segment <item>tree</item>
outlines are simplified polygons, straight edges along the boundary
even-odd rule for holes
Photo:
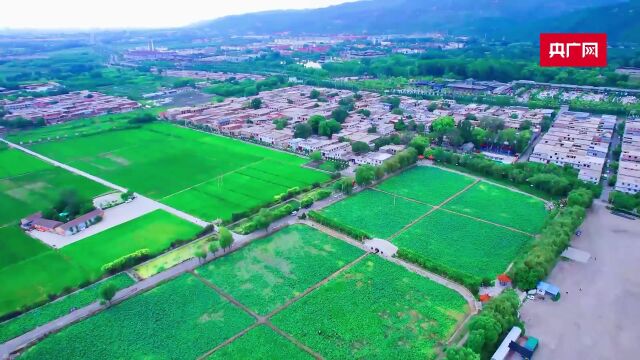
[[[250,103],[250,106],[251,108],[256,110],[261,108],[262,106],[262,100],[259,98],[253,98]]]
[[[323,136],[325,136],[332,139],[332,135],[340,132],[342,128],[342,127],[339,122],[333,119],[326,121],[324,121],[319,124],[318,135]]]
[[[427,110],[430,112],[434,112],[438,107],[438,105],[434,102],[433,102],[428,105]]]
[[[367,109],[361,109],[356,112],[362,115],[366,118],[370,117],[371,115],[371,111]]]
[[[319,98],[321,94],[317,89],[312,89],[310,93],[309,98],[313,99],[317,99]]]
[[[321,115],[314,115],[309,118],[307,122],[311,128],[313,134],[318,134],[319,127],[320,123],[326,121],[325,117]]]
[[[526,130],[530,130],[533,125],[531,121],[529,120],[526,120],[522,121],[519,127],[519,130],[523,131]]]
[[[297,138],[301,138],[306,139],[310,136],[312,135],[312,127],[307,123],[298,123],[294,128],[294,137]]]
[[[471,142],[473,142],[473,128],[474,128],[469,119],[465,119],[458,124],[458,128],[460,131],[460,135],[462,138],[464,143]]]
[[[366,153],[370,151],[370,148],[368,144],[364,142],[360,141],[356,141],[351,144],[352,150],[354,153],[358,154],[362,154]]]
[[[401,103],[401,99],[398,97],[393,96],[391,97],[387,97],[382,101],[390,105],[390,109],[393,110],[399,108],[399,107]]]
[[[208,246],[208,247],[209,252],[215,255],[217,251],[219,248],[218,244],[215,242],[210,242]]]
[[[331,114],[331,118],[335,120],[339,123],[344,123],[349,114],[347,111],[342,108],[338,108],[334,110],[333,110]]]
[[[204,248],[199,248],[195,250],[194,255],[198,258],[200,263],[201,263],[206,259],[207,253]]]
[[[553,120],[551,117],[547,116],[545,116],[541,122],[541,131],[543,132],[547,132],[550,128],[553,122]]]
[[[416,136],[409,142],[408,146],[413,148],[417,151],[418,155],[422,155],[429,144],[429,140],[426,137],[422,136]]]
[[[480,360],[480,355],[475,352],[469,348],[463,347],[458,347],[454,348],[447,348],[445,360]]]
[[[567,206],[579,206],[585,208],[591,207],[593,199],[593,194],[590,190],[583,188],[578,188],[580,189],[575,189],[569,192],[567,199]]]
[[[347,195],[351,194],[353,190],[353,181],[355,181],[351,178],[342,178],[334,183],[334,189],[343,193]]]
[[[113,299],[118,290],[117,286],[113,283],[107,283],[100,287],[99,294],[100,292],[100,297],[108,303]]]
[[[356,169],[356,173],[355,180],[358,185],[365,186],[371,184],[375,178],[376,173],[375,168],[371,165],[361,165]]]
[[[262,208],[254,218],[254,220],[253,220],[256,225],[257,230],[258,229],[265,229],[265,233],[266,231],[267,233],[269,226],[273,220],[273,215],[270,210],[263,208]]]
[[[310,152],[309,156],[312,161],[316,162],[320,162],[322,159],[322,153],[319,151],[315,151],[311,153]]]
[[[455,128],[455,120],[450,116],[442,116],[433,121],[432,125],[431,125],[434,133],[438,139],[438,143],[442,143],[443,138],[445,134],[446,134],[451,130]]]
[[[404,119],[399,119],[394,125],[394,130],[398,131],[402,131],[406,130],[407,127],[403,120]]]
[[[231,247],[234,241],[233,237],[231,233],[227,228],[223,227],[219,227],[218,231],[219,243],[225,253],[227,249]]]
[[[500,118],[492,116],[484,116],[484,117],[480,119],[480,123],[479,125],[480,127],[493,133],[497,133],[500,130],[504,129],[504,120]]]

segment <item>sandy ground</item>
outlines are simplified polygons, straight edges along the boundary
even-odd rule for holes
[[[535,355],[536,360],[559,359],[637,359],[640,349],[640,220],[630,220],[610,214],[603,203],[596,201],[582,228],[582,236],[573,238],[572,246],[591,253],[592,258],[586,263],[560,261],[549,278],[549,282],[558,286],[562,292],[560,301],[526,301],[521,310],[521,317],[525,321],[527,334],[540,339],[540,345]]]
[[[102,221],[97,224],[86,229],[76,234],[69,236],[62,236],[57,234],[46,232],[42,232],[35,230],[28,232],[31,236],[42,241],[55,248],[60,248],[98,233],[136,218],[160,208],[160,204],[145,197],[136,197],[132,202],[122,204],[106,210]]]

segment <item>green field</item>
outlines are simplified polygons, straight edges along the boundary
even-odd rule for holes
[[[329,176],[325,173],[302,167],[306,159],[227,138],[208,134],[163,123],[153,123],[140,128],[106,132],[90,136],[70,138],[66,140],[32,145],[33,150],[112,182],[132,189],[169,205],[207,220],[219,218],[229,220],[233,214],[261,207],[274,200],[274,196],[285,192],[294,187],[305,187],[328,180]]]
[[[322,210],[321,213],[326,216],[334,219],[346,225],[363,230],[371,236],[381,238],[387,238],[430,210],[430,206],[414,202],[378,191],[372,190],[366,190],[353,196],[351,196]]]
[[[3,285],[0,289],[0,316],[25,308],[37,303],[46,301],[49,295],[58,294],[66,290],[86,285],[99,279],[103,274],[101,267],[105,264],[141,249],[148,249],[153,254],[157,254],[167,248],[174,240],[191,238],[200,231],[199,227],[161,210],[158,210],[79,241],[58,250],[50,248],[26,259],[0,269],[0,281]]]
[[[18,225],[9,225],[11,226],[0,227],[0,269],[13,265],[31,257],[44,253],[50,250],[50,247],[43,243],[28,236]]]
[[[208,359],[235,359],[239,360],[252,359],[284,359],[291,360],[314,359],[311,355],[297,347],[287,339],[283,337],[265,325],[260,325],[234,341],[213,353]]]
[[[186,274],[124,302],[48,337],[25,352],[20,358],[25,359],[144,359],[195,359],[253,323],[254,319],[222,298],[216,293],[190,274]]]
[[[547,215],[544,202],[531,196],[509,190],[505,188],[484,182],[480,182],[444,206],[450,210],[507,226],[532,234],[536,234],[540,232]]]
[[[446,341],[452,334],[456,326],[469,310],[466,301],[454,291],[429,280],[376,256],[371,256],[275,316],[272,321],[277,326],[328,359],[348,359],[352,358],[371,359],[435,359],[436,347]]]
[[[378,189],[420,201],[434,206],[438,205],[474,182],[474,179],[466,176],[432,167],[422,166],[417,166],[398,175],[390,178],[377,186]]]
[[[197,273],[213,283],[256,312],[263,315],[267,314],[356,258],[364,253],[363,251],[346,243],[305,225],[292,225],[264,239],[254,242],[244,249],[226,256],[197,269]]]
[[[426,257],[435,263],[476,277],[493,279],[499,274],[504,272],[517,255],[532,241],[532,237],[500,227],[451,213],[441,210],[437,210],[418,222],[394,239],[394,244],[402,248],[408,249]]]
[[[85,178],[48,164],[19,150],[5,148],[0,150],[0,226],[17,223],[21,218],[48,207],[56,200],[63,189],[74,189],[81,197],[93,197],[109,191],[106,187]]]
[[[81,308],[90,304],[100,299],[99,292],[100,287],[108,283],[114,284],[119,289],[125,288],[135,283],[126,273],[121,273],[115,276],[68,295],[63,298],[47,304],[26,313],[16,318],[0,323],[0,343],[4,342],[21,335],[51,321],[59,318],[67,314],[74,308]]]

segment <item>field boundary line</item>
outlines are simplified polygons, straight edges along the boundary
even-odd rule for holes
[[[192,189],[195,187],[206,184],[207,183],[218,179],[224,176],[232,174],[240,170],[256,164],[265,160],[267,159],[263,158],[261,159],[230,171],[226,172],[215,177],[193,185],[173,193],[158,199],[158,201],[161,201],[173,196]]]
[[[397,194],[384,190],[380,189],[376,187],[371,187],[370,189],[374,191],[376,191],[392,196],[401,198],[405,200],[409,201],[423,205],[428,205],[426,206],[434,207],[438,205],[434,205],[415,199],[402,195]]]
[[[294,337],[273,324],[268,320],[265,325],[269,327],[278,334],[286,339],[295,345],[299,348],[305,351],[311,355],[316,359],[325,359],[321,355],[317,353]]]
[[[236,340],[247,334],[247,333],[261,325],[259,322],[254,322],[254,323],[226,340],[212,349],[197,357],[197,360],[203,360],[207,358],[214,353],[224,347],[230,344]]]
[[[460,216],[469,218],[477,221],[482,222],[507,229],[511,231],[516,232],[535,238],[537,236],[528,232],[511,227],[504,225],[499,224],[491,221],[479,218],[469,215],[450,210],[449,209],[441,208],[441,210]]]
[[[435,206],[424,214],[420,216],[387,238],[390,242],[392,240],[424,218],[437,210],[441,208],[448,203],[474,186],[481,181],[479,179],[475,179],[475,181],[467,186],[461,190],[452,195],[441,203]]]
[[[486,178],[472,174],[441,166],[433,164],[423,163],[417,166],[424,166],[437,168],[442,170],[447,171],[472,178],[478,180],[512,191],[518,193],[537,199],[543,202],[547,205],[553,204],[553,202],[540,197],[509,186],[502,184],[496,182]]]
[[[369,255],[369,252],[365,252],[365,253],[359,256],[359,257],[345,265],[333,273],[329,275],[317,283],[312,285],[297,296],[289,300],[279,307],[269,313],[265,317],[266,319],[270,319],[293,304],[300,300],[323,285],[334,279],[343,273],[351,268]]]
[[[228,301],[256,319],[260,323],[264,323],[265,317],[261,316],[242,303],[226,292],[220,288],[212,282],[198,274],[193,270],[187,271],[199,280],[205,285],[212,289],[217,293]]]

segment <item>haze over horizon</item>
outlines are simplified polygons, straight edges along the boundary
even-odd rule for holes
[[[61,0],[53,1],[31,0],[24,0],[19,2],[12,2],[4,5],[3,10],[0,14],[0,29],[32,29],[36,30],[77,29],[109,29],[132,28],[169,28],[189,25],[200,21],[209,20],[226,16],[272,10],[318,8],[349,2],[354,0],[273,0],[268,2],[252,0],[239,0],[227,2],[219,2],[205,3],[195,0],[180,0],[179,5],[155,2],[151,0],[137,0],[133,1],[119,0],[112,0],[106,7],[98,7],[84,1],[76,0]]]

